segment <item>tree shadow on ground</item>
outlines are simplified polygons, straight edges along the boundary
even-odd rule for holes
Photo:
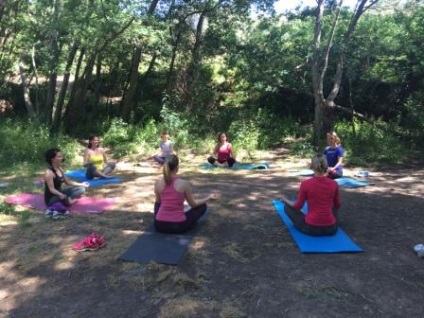
[[[193,171],[191,167],[181,171],[182,175],[192,181],[196,196],[206,195],[212,190],[219,190],[222,194],[221,200],[211,203],[213,210],[192,243],[187,254],[178,266],[121,262],[117,259],[152,222],[153,183],[161,171],[137,172],[121,186],[95,190],[92,195],[121,196],[121,201],[118,207],[101,215],[91,216],[79,215],[63,222],[48,222],[38,216],[39,221],[26,228],[15,225],[1,226],[0,284],[0,313],[12,317],[40,316],[57,317],[333,317],[421,317],[424,312],[421,296],[424,291],[422,261],[412,252],[412,246],[422,240],[423,220],[420,209],[424,201],[417,192],[421,186],[420,176],[405,180],[395,172],[389,176],[379,175],[374,178],[374,186],[355,189],[341,189],[342,200],[341,225],[345,232],[364,249],[364,253],[316,254],[301,254],[270,202],[282,193],[294,198],[302,178],[288,175],[286,170],[274,166],[268,171]],[[75,253],[69,247],[91,231],[97,231],[107,238],[107,247],[92,253]],[[419,169],[421,179],[424,173]]]

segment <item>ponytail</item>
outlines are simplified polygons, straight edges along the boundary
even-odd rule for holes
[[[163,174],[166,186],[167,184],[168,186],[171,182],[172,173],[178,168],[179,164],[179,160],[177,156],[173,154],[172,154],[168,156],[167,156],[164,163],[163,168]]]

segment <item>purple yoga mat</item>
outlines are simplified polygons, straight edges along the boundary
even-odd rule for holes
[[[85,197],[81,197],[77,202],[70,206],[70,212],[87,213],[101,213],[111,208],[118,202],[118,198],[101,198]],[[4,201],[9,204],[16,205],[20,205],[31,208],[39,210],[46,210],[46,206],[44,202],[43,194],[29,193],[22,193],[20,194],[14,195],[7,197]]]

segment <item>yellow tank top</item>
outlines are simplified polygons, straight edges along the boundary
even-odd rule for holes
[[[88,161],[94,165],[98,170],[101,170],[103,167],[103,155],[101,154],[92,154],[90,155],[89,156]]]

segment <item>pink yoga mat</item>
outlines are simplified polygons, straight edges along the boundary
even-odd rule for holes
[[[111,208],[118,202],[118,198],[101,198],[85,197],[81,197],[77,202],[70,207],[70,212],[89,213],[101,213]],[[7,197],[4,201],[9,204],[16,205],[20,205],[31,208],[39,210],[45,210],[46,206],[44,202],[43,194],[27,193],[22,193],[20,194],[14,195]]]

